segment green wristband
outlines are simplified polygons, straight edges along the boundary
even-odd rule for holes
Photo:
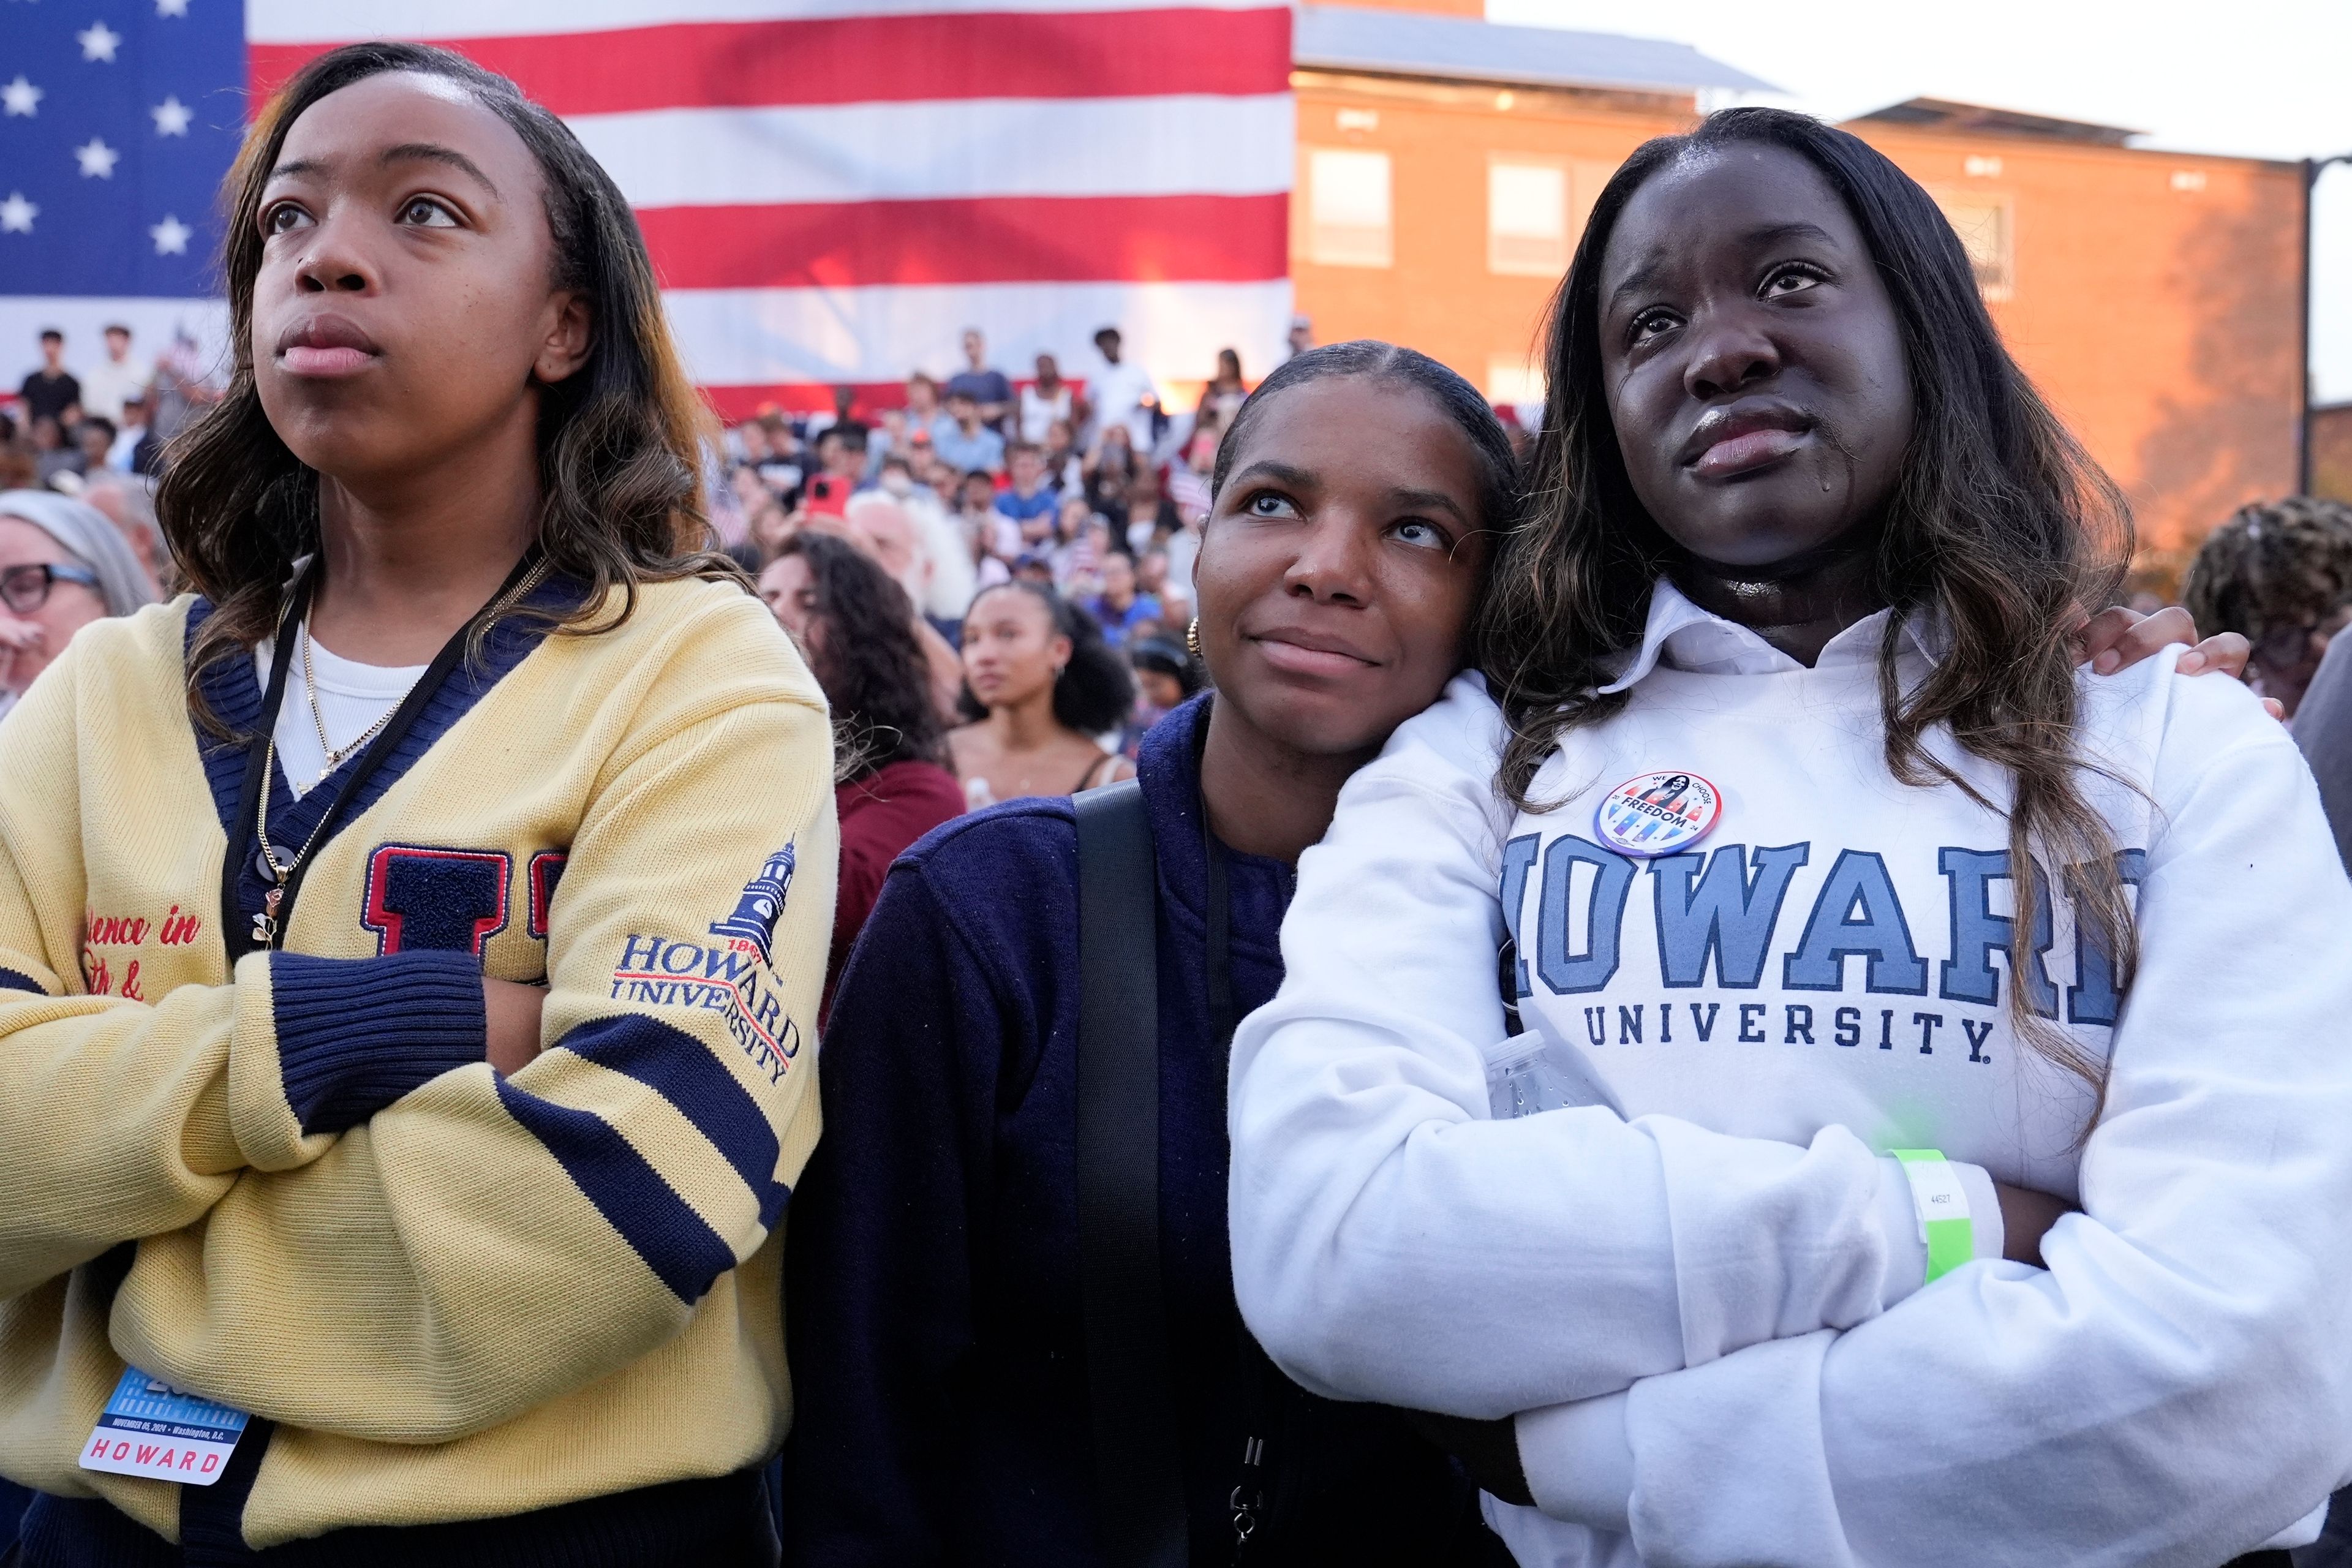
[[[1938,1150],[1890,1150],[1901,1163],[1909,1184],[1927,1256],[1926,1281],[1930,1283],[1975,1258],[1973,1230],[1965,1191],[1948,1160]]]

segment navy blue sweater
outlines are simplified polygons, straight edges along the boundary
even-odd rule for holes
[[[1074,1156],[1075,1045],[1078,994],[1076,836],[1070,800],[1027,798],[943,825],[897,862],[845,973],[820,1060],[824,1135],[794,1197],[788,1235],[786,1303],[796,1415],[786,1462],[787,1561],[823,1568],[942,1563],[1090,1565],[1100,1562],[1078,1300]],[[1230,1510],[1243,1442],[1240,1328],[1232,1294],[1226,1223],[1225,1059],[1213,1042],[1205,983],[1205,854],[1197,763],[1206,699],[1176,710],[1145,736],[1139,766],[1158,858],[1162,1258],[1196,1564],[1233,1560]],[[1270,1415],[1267,1519],[1246,1563],[1508,1563],[1476,1519],[1474,1490],[1393,1412],[1314,1399],[1267,1367],[1256,1411]],[[1229,853],[1233,986],[1242,1013],[1269,1000],[1281,979],[1278,931],[1293,883],[1288,866]]]

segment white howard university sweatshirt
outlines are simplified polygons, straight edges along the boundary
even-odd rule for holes
[[[1469,676],[1346,786],[1329,836],[1302,858],[1278,998],[1244,1022],[1232,1055],[1232,1221],[1236,1292],[1249,1325],[1286,1371],[1320,1392],[1483,1418],[1514,1415],[1537,1510],[1488,1509],[1524,1564],[2157,1565],[2209,1568],[2302,1521],[2352,1468],[2352,900],[2309,775],[2286,735],[2235,682],[2174,677],[2172,654],[2082,686],[2085,747],[2129,784],[2086,779],[2136,889],[2143,966],[2126,1005],[2097,952],[2078,953],[2063,889],[2025,980],[2034,1003],[2108,1069],[2104,1110],[2081,1081],[2033,1054],[2007,1021],[2007,823],[1953,787],[1904,787],[1886,772],[1874,665],[1885,618],[1851,627],[1808,669],[1660,584],[1620,715],[1568,738],[1533,792],[1566,806],[1516,817],[1494,795],[1501,719]],[[1916,1293],[1922,1258],[1882,1155],[1920,1146],[2081,1203],[2044,1240],[2048,1272],[1987,1258]],[[1636,862],[1600,848],[1593,809],[1613,784],[1659,768],[1701,773],[1725,796],[1720,823],[1678,854]],[[1507,926],[1517,937],[1519,1007],[1586,1102],[1510,1121],[1488,1118],[1487,1067],[1505,1034],[1495,962]],[[1936,752],[1996,803],[2009,782],[1943,739]],[[1912,637],[1902,668],[1915,680],[1933,653]],[[1989,1229],[1990,1190],[1972,1183],[1979,1232]]]

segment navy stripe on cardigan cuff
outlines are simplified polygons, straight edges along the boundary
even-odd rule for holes
[[[480,961],[464,951],[416,951],[363,959],[331,959],[281,952],[271,954],[271,984],[280,1071],[288,1101],[306,1135],[345,1131],[448,1070],[485,1059],[487,1026]]]

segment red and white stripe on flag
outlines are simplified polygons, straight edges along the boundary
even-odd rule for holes
[[[723,412],[739,416],[767,398],[819,406],[832,384],[895,384],[914,369],[961,369],[960,333],[970,325],[988,332],[992,363],[1020,374],[1040,351],[1085,375],[1098,327],[1118,325],[1129,356],[1167,379],[1205,378],[1228,345],[1255,371],[1276,361],[1288,323],[1287,204],[1295,162],[1288,5],[1255,0],[247,0],[250,73],[257,91],[275,89],[306,60],[341,41],[389,36],[444,43],[509,76],[569,122],[636,208],[688,366]]]

